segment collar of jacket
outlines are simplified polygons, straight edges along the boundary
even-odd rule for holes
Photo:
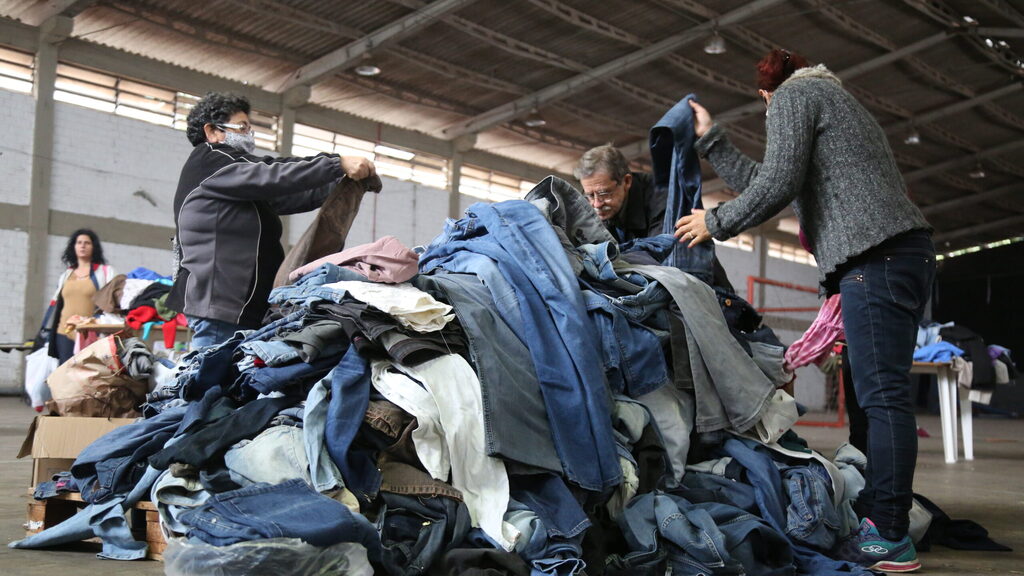
[[[779,86],[779,88],[796,79],[805,78],[817,78],[829,80],[841,86],[842,82],[840,78],[826,68],[824,64],[819,64],[815,66],[801,68],[797,70]]]
[[[632,233],[642,230],[641,237],[646,235],[647,221],[646,209],[647,197],[653,184],[651,175],[638,172],[631,172],[632,181],[625,204],[622,209],[611,221],[614,225]]]

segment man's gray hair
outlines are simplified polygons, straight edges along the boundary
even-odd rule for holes
[[[624,177],[629,173],[629,165],[623,154],[615,147],[610,144],[606,144],[591,149],[584,153],[574,170],[574,176],[579,180],[590,177],[597,173],[607,173],[615,182],[622,182]]]

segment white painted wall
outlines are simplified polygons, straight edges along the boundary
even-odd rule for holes
[[[0,230],[0,270],[4,270],[0,277],[0,310],[0,342],[9,343],[20,342],[23,334],[22,319],[22,306],[25,287],[25,271],[27,267],[27,246],[28,232],[11,230]],[[18,351],[10,353],[0,353],[0,392],[20,392],[23,372],[24,355]]]
[[[52,179],[51,209],[162,226],[173,226],[172,203],[181,166],[192,149],[183,132],[165,127],[57,101],[55,105],[54,164]],[[132,195],[140,189],[156,202],[156,207],[142,197]]]
[[[0,124],[4,136],[0,140],[0,202],[4,202],[22,205],[28,205],[31,176],[31,155],[34,120],[34,99],[29,95],[0,89]]]

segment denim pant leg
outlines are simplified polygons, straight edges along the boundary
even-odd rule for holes
[[[912,499],[912,486],[917,454],[917,438],[909,371],[911,367],[917,332],[934,276],[934,250],[928,237],[915,235],[893,245],[873,249],[841,277],[840,286],[850,362],[857,399],[868,418],[868,455],[867,485],[858,500],[884,537],[898,540],[907,533]]]

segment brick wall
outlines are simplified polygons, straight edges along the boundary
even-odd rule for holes
[[[34,119],[34,99],[29,95],[0,89],[0,124],[3,128],[3,137],[0,141],[0,193],[0,202],[4,202],[24,205],[28,204],[31,174],[31,154]]]

